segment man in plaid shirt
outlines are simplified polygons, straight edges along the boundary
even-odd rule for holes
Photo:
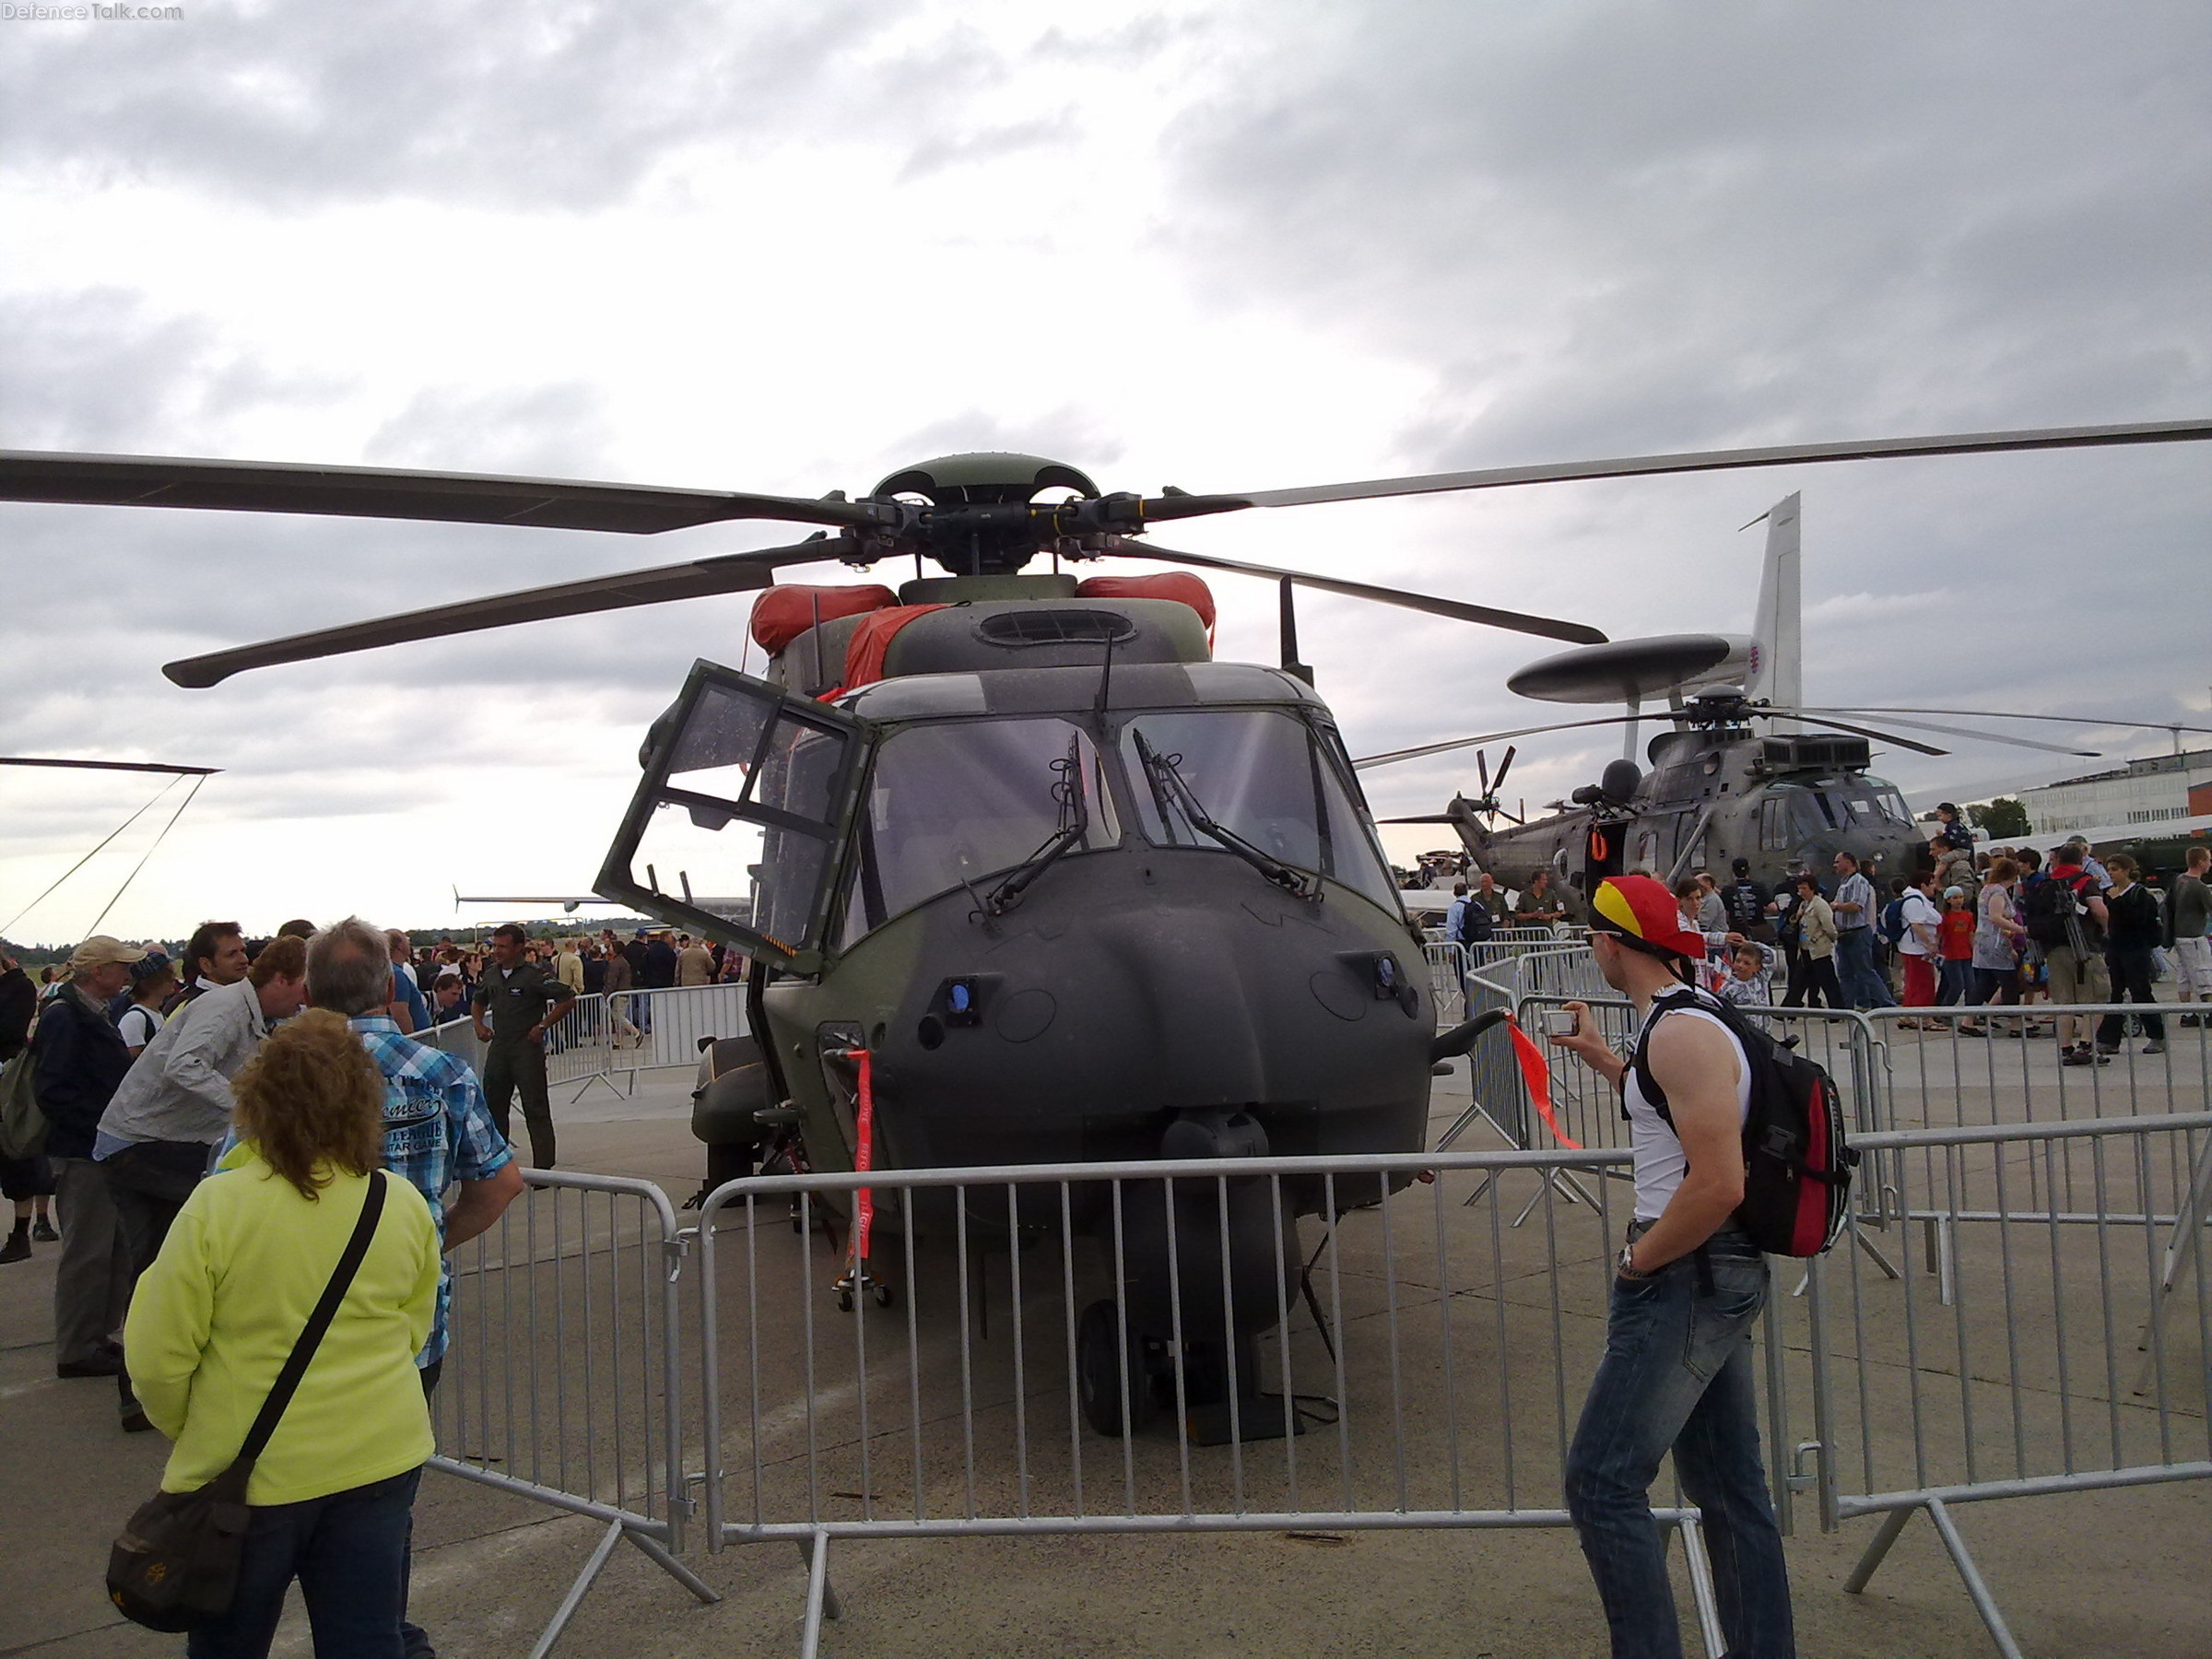
[[[421,1191],[440,1223],[445,1253],[488,1230],[525,1186],[521,1169],[494,1122],[477,1077],[465,1061],[404,1036],[384,1009],[390,998],[391,971],[385,936],[355,916],[318,935],[308,947],[309,1002],[346,1016],[384,1078],[385,1165]],[[446,1349],[452,1273],[443,1265],[431,1332],[418,1359],[426,1396],[435,1388]],[[403,1621],[401,1631],[406,1659],[423,1659],[435,1652],[421,1627]],[[446,1191],[457,1181],[460,1192],[449,1206],[444,1201]]]

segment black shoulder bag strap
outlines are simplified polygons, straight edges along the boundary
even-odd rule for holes
[[[340,1258],[240,1449],[237,1463],[250,1468],[266,1446],[334,1318],[371,1243],[384,1203],[388,1176],[382,1170],[371,1171],[361,1212]]]

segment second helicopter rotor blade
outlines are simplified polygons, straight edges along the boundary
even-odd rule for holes
[[[1469,747],[1559,731],[1627,724],[1649,718],[1642,715],[1621,715],[1563,723],[1464,737],[1354,759],[1354,770],[1364,770]],[[1801,718],[1820,725],[1874,738],[1932,756],[1942,756],[1950,752],[1893,733],[1883,732],[1803,711],[1769,710],[1757,712],[1783,714],[1791,718]]]
[[[316,659],[409,641],[444,637],[516,624],[772,586],[778,568],[839,558],[854,547],[847,538],[816,538],[792,546],[708,558],[684,564],[588,579],[428,608],[213,653],[165,665],[163,672],[177,686],[209,688],[242,670]]]
[[[1495,778],[1487,787],[1493,799],[1498,791],[1501,790],[1517,752],[1517,747],[1509,743]]]
[[[2212,419],[2028,429],[1693,452],[1558,464],[1472,470],[1230,494],[1168,494],[1142,502],[1146,521],[1163,522],[1256,507],[1270,508],[1576,480],[1685,473],[1852,460],[1995,453],[2212,439]]]
[[[1632,716],[1609,716],[1456,738],[1415,747],[1357,759],[1353,762],[1355,770],[1363,770],[1492,742],[1565,730],[1626,724]]]
[[[882,524],[886,509],[859,503],[648,486],[396,469],[180,458],[0,451],[0,500],[88,505],[124,505],[386,518],[653,534],[712,523],[756,519],[851,527]]]
[[[1112,556],[1171,563],[1182,563],[1279,581],[1349,597],[1364,599],[1454,619],[1581,644],[1607,643],[1602,631],[1580,623],[1518,613],[1404,590],[1136,543],[1125,543]]]
[[[1892,712],[1884,715],[1886,724],[1945,735],[2082,758],[2099,758],[2100,752],[1905,717]],[[1855,715],[1863,712],[1854,710],[1802,708],[1791,710],[1775,707],[1770,712],[1785,716],[1800,714],[1819,717],[1834,715]]]
[[[2029,720],[2082,724],[2097,727],[2127,727],[2165,732],[2212,733],[2212,727],[2179,723],[2099,717],[2069,716],[2006,712],[1911,708],[1868,707],[1846,709],[1840,712],[1856,714],[1915,714],[2016,720]]]
[[[1489,777],[1485,751],[1478,747],[1476,757],[1483,798],[1488,798],[1493,793]]]
[[[1802,720],[1828,729],[1838,730],[1888,743],[1926,755],[1937,757],[1947,755],[1950,751],[1897,734],[1849,723],[1808,711],[1769,708],[1760,712]]]
[[[0,757],[0,766],[76,769],[159,773],[188,776],[216,775],[221,769],[152,762],[136,762],[52,758]]]

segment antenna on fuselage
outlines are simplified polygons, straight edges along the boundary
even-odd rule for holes
[[[1313,674],[1311,666],[1300,662],[1295,611],[1295,586],[1293,579],[1288,576],[1279,579],[1279,607],[1280,665],[1283,670],[1298,677],[1310,687],[1313,686]]]
[[[1104,654],[1094,712],[1102,717],[1107,712],[1109,706],[1112,653],[1114,641],[1112,631],[1109,629],[1104,644]]]

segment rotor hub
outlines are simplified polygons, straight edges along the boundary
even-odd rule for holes
[[[925,553],[956,575],[1006,575],[1017,573],[1041,551],[1085,559],[1113,550],[1117,534],[1143,527],[1135,496],[1100,496],[1096,483],[1081,470],[1045,457],[1010,453],[974,453],[944,456],[908,466],[880,481],[869,500],[901,507],[896,525],[871,538],[871,553]],[[1040,504],[1034,498],[1044,489],[1073,489],[1077,500]],[[926,507],[896,497],[924,496]]]

